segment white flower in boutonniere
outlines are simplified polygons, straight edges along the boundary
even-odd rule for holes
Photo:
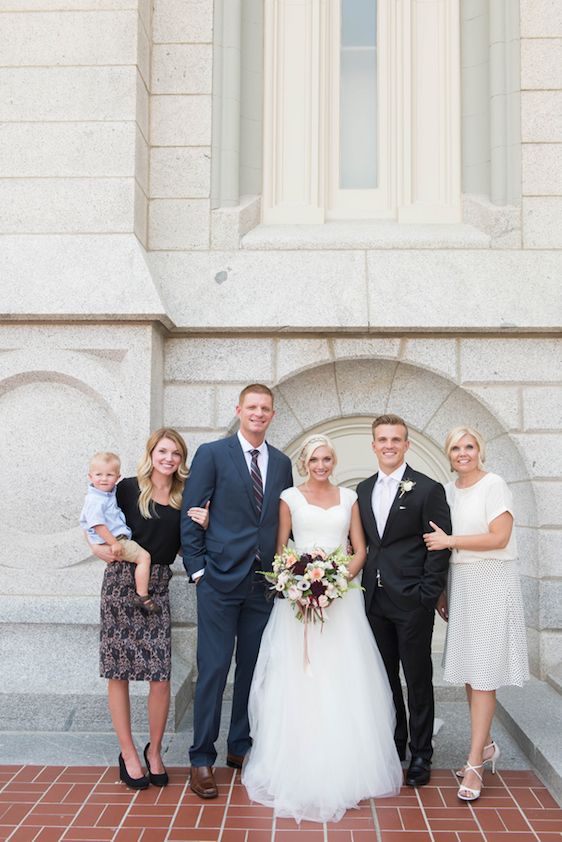
[[[400,493],[399,498],[400,500],[404,494],[409,492],[413,489],[416,484],[414,480],[402,480],[399,484]]]

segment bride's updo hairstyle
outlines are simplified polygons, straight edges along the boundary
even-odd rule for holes
[[[328,448],[332,454],[334,468],[337,463],[337,458],[335,450],[331,441],[328,437],[320,434],[313,434],[304,441],[296,463],[297,470],[300,476],[308,476],[308,463],[314,452],[318,448],[323,446]]]

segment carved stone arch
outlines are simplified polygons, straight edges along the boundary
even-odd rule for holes
[[[436,453],[441,451],[448,430],[460,424],[469,424],[477,428],[485,438],[487,450],[487,467],[501,475],[511,487],[519,520],[527,530],[523,540],[525,553],[535,556],[534,536],[528,533],[537,526],[536,505],[530,475],[524,459],[502,422],[481,399],[448,377],[422,367],[391,358],[358,356],[318,364],[284,376],[274,386],[276,416],[267,436],[271,443],[288,453],[293,452],[298,442],[315,430],[334,430],[340,424],[361,423],[367,427],[375,416],[384,412],[393,412],[403,416],[409,425],[412,439],[416,441],[421,449],[425,447],[435,463],[438,477],[443,480],[444,456],[440,463]],[[237,419],[233,418],[227,429],[230,433],[237,429]]]
[[[340,360],[323,364],[299,372],[274,386],[276,416],[267,439],[291,455],[305,435],[317,430],[337,431],[338,426],[362,425],[365,430],[375,416],[384,412],[393,412],[404,417],[410,427],[412,440],[412,454],[426,450],[425,459],[434,462],[434,474],[443,482],[446,459],[439,457],[447,431],[458,424],[469,424],[480,430],[487,443],[487,464],[510,484],[516,499],[516,509],[523,513],[526,527],[536,527],[536,508],[528,471],[522,456],[501,422],[477,397],[450,379],[417,366],[391,359],[363,358]],[[533,551],[530,534],[523,536],[526,550]],[[372,460],[367,463],[367,473],[376,466]]]
[[[113,392],[114,377],[96,361],[83,360],[77,353],[50,351],[45,354],[23,352],[14,354],[4,360],[3,377],[0,381],[0,417],[4,454],[0,493],[4,502],[4,514],[0,531],[1,546],[0,565],[10,568],[28,568],[40,565],[41,570],[68,567],[89,558],[91,554],[78,524],[78,517],[86,488],[88,463],[91,454],[97,450],[120,450],[124,435],[117,407],[108,400],[106,391]],[[46,470],[38,471],[38,450],[42,455]],[[22,526],[22,511],[25,512],[25,526]]]
[[[307,369],[285,379],[274,387],[276,416],[269,437],[273,444],[285,450],[289,449],[294,441],[318,426],[329,422],[361,416],[370,419],[384,412],[393,412],[404,417],[412,431],[429,440],[433,446],[441,449],[448,429],[459,424],[470,424],[480,430],[487,442],[489,464],[511,484],[529,479],[524,460],[502,424],[479,399],[450,379],[415,365],[387,359],[372,358],[339,360]]]

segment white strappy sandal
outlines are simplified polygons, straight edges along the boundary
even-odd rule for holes
[[[473,802],[480,797],[482,787],[479,789],[473,789],[461,783],[457,795],[460,800]],[[483,764],[475,766],[471,765],[468,761],[465,765],[465,773],[471,771],[475,773],[482,783],[484,779],[478,770],[483,768]]]
[[[483,759],[482,763],[483,767],[490,765],[492,773],[495,774],[496,768],[496,762],[500,755],[500,746],[494,741],[484,747],[483,751],[485,752],[493,747],[493,753],[488,757]],[[454,772],[456,776],[461,779],[465,776],[465,767],[462,768]]]

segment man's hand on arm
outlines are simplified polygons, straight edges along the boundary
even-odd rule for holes
[[[436,608],[437,613],[441,616],[444,621],[448,621],[448,604],[447,595],[444,590],[440,595],[437,601]]]

